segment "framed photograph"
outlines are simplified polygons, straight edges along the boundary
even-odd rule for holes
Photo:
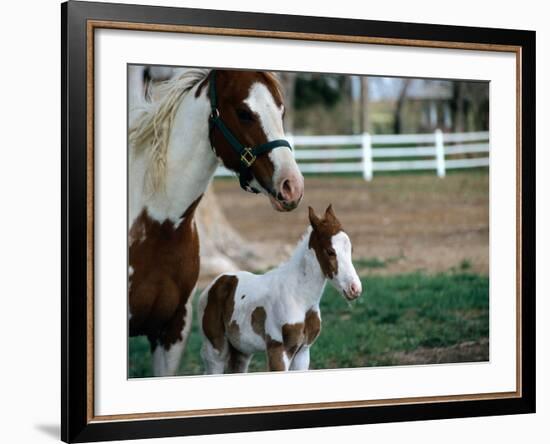
[[[68,1],[62,5],[62,440],[81,442],[527,413],[535,412],[535,32],[527,31]]]

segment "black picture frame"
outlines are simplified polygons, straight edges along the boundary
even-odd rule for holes
[[[61,41],[62,65],[62,166],[62,246],[62,384],[61,439],[66,442],[82,442],[299,428],[528,413],[535,412],[535,50],[535,32],[528,31],[313,17],[115,4],[70,1],[61,5],[62,37]],[[521,216],[520,251],[521,279],[518,290],[521,294],[520,342],[521,352],[521,395],[509,398],[398,404],[285,412],[253,413],[189,417],[108,421],[96,421],[90,416],[89,377],[91,371],[88,358],[88,344],[92,333],[87,295],[89,291],[89,222],[90,211],[88,170],[90,166],[87,155],[90,133],[86,130],[90,112],[87,106],[87,80],[90,73],[87,63],[87,41],[89,20],[267,31],[272,32],[361,37],[431,42],[493,45],[507,45],[518,47],[521,55],[520,78],[521,113],[530,117],[521,120],[520,152],[520,212]]]

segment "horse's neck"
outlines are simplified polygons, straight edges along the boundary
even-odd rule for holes
[[[295,249],[290,259],[281,268],[282,276],[288,284],[293,286],[292,296],[297,304],[306,310],[319,304],[326,282],[326,278],[321,269],[314,250],[309,248],[309,241],[311,233],[311,227],[309,227],[305,234]]]
[[[209,104],[204,94],[195,99],[194,87],[183,99],[175,116],[170,138],[167,155],[166,176],[164,189],[149,195],[144,190],[147,162],[144,155],[137,157],[130,162],[130,208],[129,221],[131,226],[134,219],[145,209],[151,217],[159,221],[169,220],[176,224],[180,222],[182,216],[187,208],[200,196],[205,192],[215,172],[218,162],[210,146],[208,131],[208,117],[210,110]]]

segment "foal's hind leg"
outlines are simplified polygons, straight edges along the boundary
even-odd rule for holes
[[[228,358],[229,345],[225,339],[221,352],[215,348],[207,338],[204,338],[201,350],[201,356],[204,364],[205,370],[205,374],[223,374],[225,369],[225,364]]]

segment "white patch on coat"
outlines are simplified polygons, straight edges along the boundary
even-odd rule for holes
[[[336,253],[338,268],[337,274],[330,280],[339,292],[347,291],[353,283],[354,284],[361,289],[361,282],[353,265],[352,258],[352,253],[351,242],[348,236],[345,232],[341,231],[333,236],[331,240],[332,246]]]
[[[268,141],[276,140],[285,138],[283,126],[283,118],[284,106],[277,106],[271,93],[265,84],[258,82],[251,85],[248,97],[243,101],[247,104],[251,111],[258,115],[260,124]],[[268,155],[274,167],[273,180],[273,184],[277,185],[283,175],[286,176],[293,172],[299,175],[299,171],[291,150],[285,147],[280,147],[270,151]],[[259,183],[254,185],[258,187]]]

